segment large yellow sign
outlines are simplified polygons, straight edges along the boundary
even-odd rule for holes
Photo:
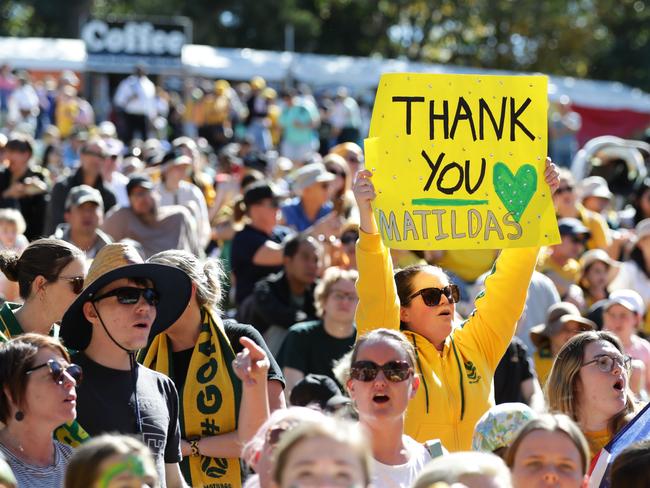
[[[543,76],[504,76],[413,74],[383,74],[378,88],[371,123],[369,138],[365,140],[366,166],[374,173],[373,182],[377,191],[374,209],[382,237],[387,246],[400,249],[494,249],[559,243],[559,235],[549,188],[543,179],[547,145],[547,78]]]

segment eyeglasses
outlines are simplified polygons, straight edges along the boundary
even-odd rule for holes
[[[574,189],[574,187],[572,186],[563,186],[565,187],[560,186],[556,191],[555,193],[559,195],[559,194],[572,192]]]
[[[597,355],[591,360],[581,365],[583,367],[595,363],[600,371],[607,373],[612,372],[616,364],[627,371],[629,371],[631,364],[631,357],[626,356],[603,354]]]
[[[452,284],[441,288],[431,287],[422,289],[409,296],[409,302],[418,295],[421,295],[425,305],[431,307],[439,305],[443,294],[447,297],[449,303],[457,303],[460,299],[460,291],[457,285]]]
[[[346,299],[350,301],[354,302],[358,301],[358,297],[357,294],[353,293],[347,293],[339,291],[332,291],[331,296],[336,300],[344,300]]]
[[[28,375],[37,370],[44,367],[48,367],[53,380],[57,384],[61,385],[64,381],[64,374],[66,373],[79,385],[82,379],[82,368],[76,364],[70,364],[66,366],[62,366],[56,359],[51,359],[44,363],[26,370],[25,374]]]
[[[411,366],[406,361],[390,361],[380,366],[374,362],[370,361],[358,361],[352,364],[350,371],[350,377],[358,381],[367,382],[373,381],[381,370],[388,381],[397,383],[404,381],[412,374],[413,370]]]
[[[59,276],[56,280],[63,280],[68,281],[71,285],[73,293],[78,295],[83,291],[84,285],[84,277],[80,276],[75,277],[71,277]]]
[[[95,302],[102,300],[109,297],[116,296],[118,303],[126,305],[132,305],[138,303],[141,296],[150,306],[157,306],[159,302],[159,296],[156,290],[152,288],[120,287],[94,298],[92,301]]]

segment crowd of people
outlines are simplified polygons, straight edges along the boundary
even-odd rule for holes
[[[236,85],[220,79],[172,96],[150,81],[141,65],[116,88],[110,120],[97,121],[73,73],[31,84],[29,74],[0,70],[0,380],[0,487],[249,487],[372,486],[376,488],[465,486],[472,487],[586,486],[589,464],[644,406],[650,394],[650,242],[650,180],[638,181],[627,195],[615,195],[603,176],[576,177],[567,169],[572,153],[556,148],[558,165],[547,159],[541,183],[552,191],[561,242],[553,246],[490,251],[395,251],[383,245],[372,206],[377,194],[360,145],[370,111],[341,88],[332,97],[314,97],[305,86],[278,94],[260,77]],[[610,473],[612,486],[646,486],[650,443],[641,441],[619,455]],[[599,153],[594,168],[617,164],[621,152]],[[576,131],[580,121],[563,105],[564,124]]]

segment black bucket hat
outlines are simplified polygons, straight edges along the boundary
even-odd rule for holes
[[[124,278],[145,278],[151,280],[160,297],[156,317],[150,332],[150,339],[162,332],[176,321],[184,311],[189,301],[191,293],[191,281],[188,275],[180,269],[162,264],[144,263],[138,252],[130,245],[123,243],[106,244],[97,254],[88,272],[85,287],[65,313],[62,320],[60,334],[66,347],[79,351],[85,350],[89,345],[92,334],[92,325],[85,317],[82,310],[83,304],[93,299],[99,290],[116,280]]]

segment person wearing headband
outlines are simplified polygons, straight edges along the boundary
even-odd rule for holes
[[[178,394],[173,383],[168,377],[136,363],[136,351],[146,346],[149,340],[173,324],[184,311],[189,301],[191,290],[190,278],[182,270],[162,264],[144,263],[134,247],[123,243],[107,244],[98,252],[88,272],[85,287],[63,316],[61,333],[65,346],[78,352],[72,359],[85,369],[85,382],[78,392],[78,424],[88,436],[92,437],[109,432],[137,435],[152,450],[158,475],[162,486],[173,487],[185,486],[178,463],[181,459]]]

